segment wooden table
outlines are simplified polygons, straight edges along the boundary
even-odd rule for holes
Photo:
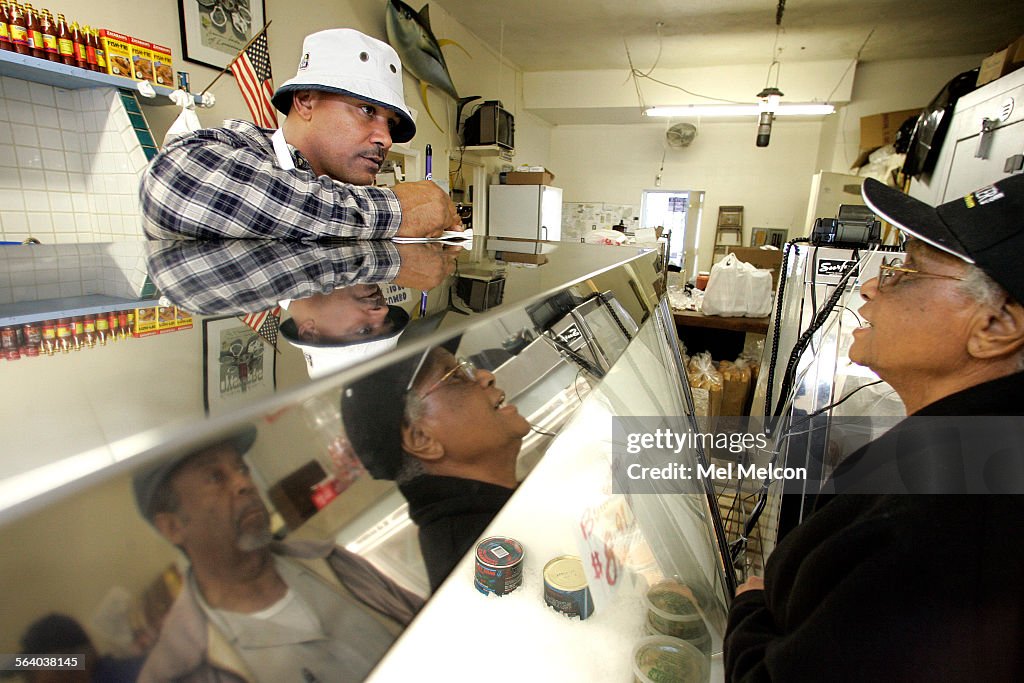
[[[677,327],[694,327],[715,329],[739,332],[749,332],[763,334],[767,334],[769,327],[769,317],[758,318],[738,317],[726,317],[706,315],[701,312],[695,311],[672,309],[674,320]]]

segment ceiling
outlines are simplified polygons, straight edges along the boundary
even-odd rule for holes
[[[628,69],[627,45],[635,67],[645,71],[653,66],[677,68],[759,63],[832,60],[858,58],[863,62],[913,58],[985,54],[1002,48],[1024,33],[1024,2],[1017,0],[722,0],[432,0],[494,49],[524,71]],[[783,6],[781,26],[775,24],[779,6]]]

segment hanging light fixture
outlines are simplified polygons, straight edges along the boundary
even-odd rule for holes
[[[757,96],[759,100],[759,118],[757,130],[756,147],[767,147],[769,144],[772,125],[776,113],[779,109],[780,99],[784,94],[776,87],[765,87]]]

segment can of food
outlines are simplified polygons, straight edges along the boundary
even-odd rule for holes
[[[544,601],[557,611],[569,617],[579,617],[581,621],[592,615],[594,610],[592,598],[589,590],[580,557],[566,555],[554,558],[545,565],[543,573],[544,581]]]
[[[476,549],[475,572],[474,584],[478,591],[484,594],[492,593],[498,596],[506,595],[520,586],[522,582],[522,564],[525,554],[521,544],[514,539],[503,537],[490,537],[480,542]]]

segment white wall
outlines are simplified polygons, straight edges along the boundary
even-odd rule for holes
[[[655,189],[655,178],[665,152],[665,166],[661,188],[665,190],[702,190],[706,192],[699,248],[699,270],[709,269],[719,205],[743,205],[746,236],[751,226],[792,229],[803,224],[810,178],[813,174],[821,122],[776,121],[768,148],[755,148],[756,124],[752,122],[700,122],[695,141],[687,149],[665,149],[663,142],[666,125],[559,126],[552,132],[552,170],[567,202],[602,202],[639,204],[643,189]]]
[[[828,118],[821,137],[818,167],[822,170],[847,173],[859,154],[860,118],[880,113],[925,107],[949,80],[961,72],[977,67],[986,55],[867,63],[857,66],[852,101],[840,110],[837,115]]]

